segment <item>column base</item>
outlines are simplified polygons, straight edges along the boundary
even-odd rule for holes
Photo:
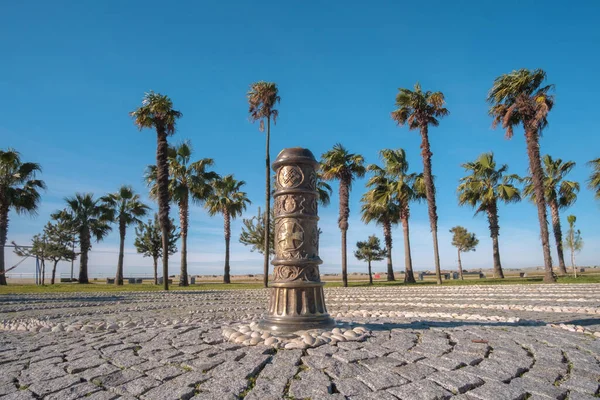
[[[323,287],[325,283],[319,282],[293,282],[285,282],[273,283],[269,300],[269,305],[268,314],[264,319],[259,322],[259,329],[282,333],[291,333],[296,331],[314,329],[325,329],[335,327],[335,322],[327,312],[325,305]]]

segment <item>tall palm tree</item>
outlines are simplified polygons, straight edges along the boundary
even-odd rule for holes
[[[578,182],[565,180],[565,176],[574,168],[575,162],[569,161],[563,162],[562,159],[554,159],[549,155],[545,155],[542,159],[544,178],[543,180],[545,200],[550,208],[553,230],[556,244],[559,263],[559,272],[565,276],[567,272],[564,259],[562,234],[559,211],[568,207],[576,201],[580,186]],[[525,177],[524,195],[529,196],[535,203],[535,189],[531,177]]]
[[[53,214],[52,218],[63,220],[72,231],[76,231],[79,236],[80,248],[80,260],[79,283],[89,283],[88,276],[88,253],[91,248],[91,240],[93,236],[97,242],[101,241],[111,230],[110,224],[114,219],[114,214],[111,209],[99,199],[94,199],[93,193],[76,193],[75,196],[66,198],[67,207],[63,210]]]
[[[140,218],[146,216],[150,208],[140,200],[139,195],[134,192],[131,186],[124,185],[116,192],[102,197],[101,200],[110,211],[114,217],[114,222],[118,224],[119,230],[120,242],[117,269],[115,280],[115,285],[123,285],[123,274],[124,246],[127,226],[141,223]]]
[[[387,261],[387,281],[395,281],[392,259],[392,226],[399,223],[400,209],[399,205],[395,202],[393,194],[393,183],[388,181],[385,177],[377,177],[381,179],[374,181],[372,177],[366,185],[372,188],[361,197],[362,206],[361,207],[362,221],[366,223],[373,221],[377,224],[382,226],[384,236]]]
[[[159,209],[159,220],[161,225],[163,245],[163,275],[164,289],[168,291],[168,264],[169,244],[168,239],[170,230],[169,209],[169,193],[168,188],[169,182],[168,159],[168,148],[167,137],[174,134],[176,129],[176,121],[182,116],[181,112],[173,109],[173,104],[168,96],[152,92],[145,94],[141,107],[136,110],[131,112],[130,115],[134,120],[135,125],[141,130],[144,128],[155,128],[157,136],[157,150],[156,155],[157,165],[157,194]]]
[[[225,257],[224,276],[224,283],[230,283],[230,265],[229,261],[230,257],[231,220],[241,215],[242,213],[251,202],[248,198],[246,192],[240,191],[241,187],[245,185],[245,181],[237,181],[231,174],[224,177],[213,181],[214,190],[212,195],[206,200],[205,205],[210,215],[213,216],[218,213],[222,214],[224,218],[225,247],[226,251]]]
[[[323,154],[320,167],[322,176],[325,181],[335,180],[339,180],[340,184],[339,189],[339,213],[338,224],[341,231],[342,251],[342,275],[344,288],[348,286],[347,269],[347,240],[348,220],[350,211],[349,206],[349,195],[352,183],[355,178],[364,176],[366,171],[364,164],[364,159],[361,155],[350,153],[342,145],[338,143],[330,150]]]
[[[433,178],[431,162],[432,153],[430,147],[428,133],[430,125],[435,127],[439,125],[439,118],[449,115],[449,111],[444,107],[445,103],[445,99],[442,92],[433,92],[429,91],[423,92],[419,83],[414,86],[414,91],[404,88],[400,88],[396,98],[396,107],[398,108],[391,113],[392,119],[396,121],[399,126],[407,125],[410,130],[419,129],[421,136],[421,154],[423,161],[423,175],[427,201],[428,205],[429,217],[433,240],[435,267],[436,271],[437,283],[442,285],[437,233],[437,223],[438,219],[435,198],[435,188]]]
[[[498,202],[510,203],[520,201],[521,197],[519,189],[513,185],[514,181],[520,179],[515,175],[505,175],[508,169],[506,163],[498,169],[492,152],[482,154],[475,160],[461,165],[469,175],[460,179],[458,190],[459,205],[469,205],[477,210],[474,214],[487,213],[490,233],[493,243],[493,262],[495,278],[504,278],[500,257],[498,237],[499,233]]]
[[[491,106],[489,112],[493,119],[493,128],[500,124],[505,129],[507,138],[512,138],[514,127],[521,124],[524,130],[528,156],[538,211],[545,270],[544,283],[557,282],[552,269],[552,260],[550,250],[546,205],[544,193],[544,176],[541,164],[539,139],[543,130],[548,124],[547,117],[554,104],[554,96],[549,93],[554,89],[553,85],[542,86],[546,78],[546,73],[540,69],[532,70],[522,69],[501,76],[495,79],[494,83],[488,94],[488,101]]]
[[[423,174],[408,173],[409,165],[407,160],[405,151],[401,148],[396,150],[386,149],[380,151],[380,157],[384,163],[384,167],[382,168],[376,165],[369,165],[368,170],[374,172],[374,176],[369,181],[366,185],[370,186],[382,184],[390,186],[389,190],[384,190],[378,191],[378,199],[384,203],[393,199],[399,206],[399,217],[403,227],[405,263],[405,275],[404,279],[405,283],[415,283],[410,244],[410,231],[409,227],[410,209],[410,203],[414,201],[419,201],[426,198],[425,186],[424,181]]]
[[[204,158],[191,163],[191,157],[193,150],[190,141],[185,141],[174,147],[170,146],[168,154],[169,176],[169,192],[171,201],[177,204],[179,209],[181,244],[181,265],[179,286],[188,286],[187,251],[187,239],[189,220],[189,201],[202,205],[212,192],[211,182],[219,175],[206,169],[214,165],[214,160],[210,158]],[[158,194],[156,167],[152,165],[147,168],[145,176],[146,182],[151,186],[150,193],[151,197],[156,198]]]
[[[588,185],[589,189],[595,192],[595,198],[600,200],[600,158],[589,161],[588,165],[592,167],[593,170],[588,181]]]
[[[271,195],[270,182],[270,124],[272,118],[275,125],[278,115],[278,111],[274,108],[276,104],[280,102],[280,97],[278,93],[277,83],[271,82],[259,81],[250,85],[250,89],[247,95],[249,106],[250,121],[260,121],[260,132],[264,131],[264,122],[267,121],[266,138],[266,178],[265,182],[266,186],[265,193],[265,211],[264,215],[265,221],[264,226],[270,226],[270,199]],[[264,279],[263,277],[264,287],[268,287],[269,259],[269,241],[268,230],[265,230],[264,245]]]
[[[36,163],[22,162],[20,157],[20,153],[13,149],[9,148],[6,150],[0,150],[0,285],[7,285],[5,273],[5,245],[7,240],[7,236],[9,223],[9,211],[12,210],[19,214],[30,214],[35,215],[40,202],[40,190],[46,188],[44,181],[35,179],[37,173],[42,171],[40,165]]]

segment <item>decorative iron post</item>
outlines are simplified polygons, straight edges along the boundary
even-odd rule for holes
[[[326,310],[323,287],[324,283],[320,281],[319,266],[322,262],[318,254],[319,236],[318,223],[317,161],[310,150],[301,148],[289,148],[281,151],[273,164],[273,169],[276,173],[276,190],[274,194],[275,232],[274,238],[275,258],[272,262],[274,266],[272,287],[269,299],[268,314],[259,324],[260,328],[277,332],[288,333],[301,330],[332,327],[335,323]]]

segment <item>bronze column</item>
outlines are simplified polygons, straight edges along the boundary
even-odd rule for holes
[[[319,266],[322,262],[318,254],[319,235],[318,222],[317,162],[309,149],[297,148],[289,148],[281,151],[273,164],[273,168],[276,173],[276,190],[274,194],[275,232],[274,242],[275,253],[273,279],[269,301],[268,314],[259,324],[260,328],[277,332],[287,333],[302,330],[333,327],[335,323],[326,310],[323,287],[324,283],[320,281]]]

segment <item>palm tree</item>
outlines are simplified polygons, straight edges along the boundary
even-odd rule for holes
[[[317,175],[316,179],[317,185],[317,193],[318,191],[317,197],[318,201],[323,207],[327,207],[330,203],[330,197],[333,191],[331,186],[325,181],[323,179],[321,171],[317,171]]]
[[[564,258],[563,249],[563,242],[559,211],[568,207],[576,201],[580,187],[579,182],[564,180],[565,176],[574,168],[575,162],[569,161],[565,162],[561,159],[554,160],[550,155],[545,155],[542,159],[544,178],[543,180],[545,200],[550,208],[553,228],[559,263],[559,270],[561,274],[567,274]],[[530,197],[535,203],[535,192],[533,182],[530,176],[525,179],[524,194]]]
[[[349,195],[353,180],[357,177],[363,177],[366,171],[363,157],[357,154],[349,153],[342,145],[338,143],[333,148],[322,155],[322,160],[320,165],[322,177],[325,181],[335,180],[339,180],[340,184],[339,189],[339,213],[338,224],[341,231],[342,245],[342,275],[344,288],[348,286],[347,269],[347,240],[348,220],[350,211],[349,206]]]
[[[373,187],[369,191],[365,193],[361,199],[362,205],[361,207],[362,221],[366,223],[373,221],[377,224],[383,227],[385,246],[385,254],[387,258],[387,281],[395,281],[392,259],[392,225],[398,224],[400,213],[400,206],[394,201],[392,193],[393,187],[392,183],[388,181],[382,182],[386,178],[382,177],[379,182],[374,182],[372,177],[367,186]],[[370,261],[369,263],[369,271],[370,269]]]
[[[119,228],[120,243],[117,270],[115,280],[115,285],[123,285],[123,272],[124,246],[127,226],[141,223],[140,218],[146,216],[150,208],[141,201],[139,195],[135,194],[131,186],[124,185],[116,192],[102,197],[101,200],[114,216],[113,222],[117,223]]]
[[[225,255],[224,278],[224,283],[230,283],[230,266],[229,262],[231,229],[230,225],[231,220],[241,215],[246,208],[247,204],[252,204],[247,196],[246,192],[240,191],[241,187],[245,185],[245,181],[238,181],[234,179],[233,175],[228,175],[224,177],[213,181],[213,194],[206,200],[205,205],[210,215],[213,216],[218,213],[222,214],[224,218],[224,227],[226,254]]]
[[[577,273],[575,263],[575,254],[582,250],[584,244],[582,239],[580,230],[575,229],[576,216],[572,215],[568,215],[567,219],[569,227],[565,241],[565,245],[570,249],[571,257],[571,262],[573,270],[574,276],[577,277]]]
[[[380,157],[384,162],[384,168],[374,165],[368,166],[368,170],[374,172],[375,175],[368,181],[367,186],[390,185],[389,189],[376,191],[377,199],[384,204],[389,201],[393,201],[397,203],[399,207],[399,217],[403,227],[405,263],[405,272],[404,283],[415,283],[410,244],[410,231],[409,227],[410,209],[410,203],[413,201],[419,201],[426,198],[424,179],[422,174],[408,173],[409,164],[406,158],[406,152],[402,149],[393,150],[391,149],[385,149],[380,151]]]
[[[589,189],[595,192],[595,198],[600,200],[600,158],[589,161],[588,165],[592,167],[593,170],[588,181],[588,185]]]
[[[181,237],[181,266],[179,286],[188,286],[187,253],[187,239],[189,220],[189,205],[190,199],[197,204],[202,204],[212,192],[211,182],[219,176],[206,168],[214,165],[214,160],[210,158],[205,158],[190,163],[193,150],[190,142],[186,141],[174,147],[169,146],[168,161],[170,178],[169,183],[169,192],[171,201],[176,203],[179,209]],[[147,168],[145,176],[146,181],[151,187],[150,194],[154,199],[158,195],[156,167],[152,165]]]
[[[173,104],[168,96],[152,92],[145,94],[141,107],[130,113],[134,120],[135,125],[141,130],[144,128],[155,128],[157,136],[157,146],[156,159],[157,175],[156,179],[157,183],[157,194],[159,209],[159,219],[161,226],[163,242],[163,275],[164,289],[168,291],[168,263],[169,245],[168,238],[170,230],[169,209],[169,193],[168,188],[169,182],[168,159],[168,148],[167,137],[174,134],[176,129],[176,122],[182,115],[182,113],[173,109]]]
[[[518,202],[521,198],[519,189],[513,185],[513,181],[520,179],[515,175],[505,175],[508,169],[506,163],[497,169],[493,153],[482,153],[475,161],[462,164],[462,167],[470,174],[460,180],[458,192],[459,205],[469,205],[477,210],[474,214],[487,213],[490,233],[493,243],[494,278],[504,278],[501,264],[498,238],[499,234],[498,201],[506,203]]]
[[[550,249],[545,197],[544,192],[544,176],[541,164],[539,138],[543,130],[548,124],[547,117],[554,104],[554,96],[549,93],[553,90],[553,85],[541,86],[546,79],[546,73],[540,69],[532,70],[522,69],[501,76],[495,79],[493,87],[489,91],[487,99],[491,106],[489,113],[494,118],[493,123],[494,129],[499,123],[506,132],[506,137],[510,139],[513,135],[514,127],[522,124],[524,129],[530,170],[536,199],[543,251],[545,270],[544,282],[549,283],[557,281],[552,269],[552,261]]]
[[[36,174],[42,170],[38,163],[22,162],[20,157],[20,153],[13,149],[9,148],[6,150],[0,150],[0,285],[7,285],[5,273],[5,248],[7,237],[9,222],[9,212],[11,209],[18,214],[28,214],[35,215],[40,202],[40,189],[46,189],[45,183],[41,180],[35,179]]]
[[[399,126],[407,125],[410,130],[419,129],[421,136],[421,154],[424,166],[423,173],[426,196],[428,205],[429,217],[433,240],[436,275],[438,284],[442,285],[437,233],[437,223],[438,219],[435,198],[435,188],[433,178],[431,162],[432,153],[430,147],[428,135],[429,125],[436,127],[440,124],[438,119],[448,115],[449,111],[444,107],[445,101],[443,93],[439,92],[422,91],[420,84],[418,83],[414,86],[414,91],[404,88],[400,88],[396,98],[396,107],[398,108],[391,113],[392,119],[396,121]]]
[[[277,83],[271,82],[259,81],[250,85],[250,89],[247,95],[249,106],[250,121],[260,121],[260,132],[264,131],[264,121],[267,120],[266,141],[266,171],[265,210],[264,215],[265,221],[264,226],[270,225],[270,163],[270,124],[272,118],[275,125],[278,115],[278,111],[274,108],[276,104],[280,102],[280,97],[278,93]],[[264,287],[268,287],[268,282],[270,245],[269,241],[268,230],[265,230],[264,245]]]
[[[104,204],[100,199],[94,199],[93,193],[76,193],[74,197],[69,197],[65,199],[67,206],[64,210],[58,212],[52,215],[52,218],[61,219],[72,230],[77,232],[79,236],[80,248],[80,260],[79,283],[89,283],[88,276],[88,253],[91,248],[91,241],[92,235],[99,243],[111,230],[110,224],[114,219],[114,214],[111,209]]]

